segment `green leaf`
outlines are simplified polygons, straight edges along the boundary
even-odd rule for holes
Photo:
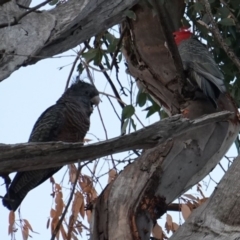
[[[52,1],[48,3],[48,4],[52,6],[57,4],[59,1],[60,0],[52,0]]]
[[[236,140],[235,139],[235,144],[238,154],[240,153],[240,141],[238,136]]]
[[[145,93],[140,90],[139,91],[137,95],[136,103],[141,107],[143,107],[145,104],[147,100],[147,94]]]
[[[204,11],[204,7],[200,2],[196,2],[195,4],[194,2],[194,10],[197,12]]]
[[[107,52],[110,53],[114,52],[115,51],[119,41],[120,40],[116,38],[115,40],[111,42],[107,49]]]
[[[120,63],[122,59],[122,53],[119,53],[118,56],[118,62]]]
[[[87,63],[88,62],[89,62],[94,59],[98,52],[98,49],[91,49],[89,50],[81,55],[83,56],[81,57],[84,57]]]
[[[218,23],[224,26],[234,26],[235,24],[234,20],[230,18],[225,18],[220,21]]]
[[[126,119],[123,124],[121,130],[121,135],[127,134],[126,133],[126,129],[128,125],[129,121],[129,119]]]
[[[84,68],[83,64],[81,62],[77,67],[77,71],[81,74],[83,72]]]
[[[168,118],[168,114],[163,110],[161,110],[160,113],[161,120],[165,118]]]
[[[225,38],[224,40],[225,42],[228,46],[231,46],[231,38]]]
[[[110,69],[110,65],[109,61],[108,56],[105,52],[103,55],[103,57],[104,57],[107,68]]]
[[[96,55],[95,56],[93,60],[94,60],[94,65],[98,65],[97,66],[101,63],[102,59],[103,53],[101,49],[97,49]]]
[[[105,34],[105,37],[110,44],[116,40],[117,38],[112,34],[108,32],[108,33]]]
[[[150,107],[148,112],[146,116],[146,118],[147,118],[154,114],[155,113],[160,111],[160,108],[156,103],[154,104]]]
[[[131,117],[135,112],[135,109],[132,105],[128,105],[124,107],[122,113],[122,118],[123,120]]]
[[[131,117],[130,121],[131,119],[131,124],[134,130],[136,131],[136,125],[133,119]]]
[[[124,15],[129,18],[135,20],[136,20],[136,16],[135,12],[132,11],[132,10],[128,10],[124,12]]]
[[[219,8],[218,7],[218,12],[221,18],[224,19],[222,18],[227,18],[229,16],[230,12],[227,7],[223,6]]]

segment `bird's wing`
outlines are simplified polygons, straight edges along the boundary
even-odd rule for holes
[[[179,52],[180,52],[183,63],[186,67],[191,69],[205,79],[209,81],[213,84],[218,88],[220,92],[225,92],[226,90],[224,83],[224,77],[218,66],[215,62],[212,55],[204,45],[197,40],[195,39],[188,39],[190,40],[183,41],[183,42],[179,47]],[[200,88],[204,87],[203,84],[205,83],[201,83]]]
[[[53,168],[40,170],[36,170],[23,172],[18,172],[15,176],[11,184],[9,189],[3,200],[4,205],[11,210],[15,211],[29,191],[42,183],[58,171],[61,167]],[[29,142],[35,142],[56,141],[59,133],[65,121],[64,115],[64,107],[61,103],[60,105],[54,105],[48,108],[39,118],[35,124],[33,128],[32,132],[30,136]]]
[[[58,135],[61,130],[63,125],[64,125],[65,119],[64,115],[65,109],[65,108],[64,104],[57,104],[50,107],[41,114],[41,115],[36,122],[31,133],[29,140],[29,142],[40,142],[53,141],[57,141]]]

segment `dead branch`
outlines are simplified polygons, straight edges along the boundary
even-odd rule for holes
[[[5,144],[0,144],[0,165],[1,173],[7,173],[17,171],[23,171],[37,169],[41,169],[59,166],[76,162],[79,158],[81,161],[90,160],[116,153],[136,149],[144,149],[153,147],[164,142],[168,139],[196,129],[199,127],[212,123],[221,121],[225,121],[232,115],[229,111],[225,111],[203,116],[194,120],[185,119],[181,118],[181,115],[177,115],[163,120],[128,135],[93,144],[86,146],[82,146],[82,143],[49,142],[43,143],[29,143],[13,144],[9,145]]]

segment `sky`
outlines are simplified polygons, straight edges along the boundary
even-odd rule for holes
[[[23,67],[11,74],[11,76],[0,83],[0,109],[1,113],[0,124],[0,143],[10,144],[27,142],[33,126],[36,121],[43,111],[55,103],[62,94],[64,90],[74,57],[62,57],[60,58],[53,58],[40,61],[34,65]],[[30,192],[24,200],[21,206],[21,217],[28,220],[32,226],[34,231],[40,234],[31,233],[32,239],[37,240],[50,239],[50,230],[45,228],[49,217],[53,201],[50,195],[52,191],[52,185],[47,181]],[[119,121],[113,111],[111,106],[106,98],[101,96],[102,101],[99,106],[102,115],[103,121],[107,129],[108,138],[116,137],[120,135],[120,126]],[[98,141],[95,136],[102,141],[106,139],[105,133],[97,109],[95,109],[91,117],[91,127],[86,137],[93,141]],[[1,214],[0,223],[0,233],[1,239],[12,239],[8,235],[8,217],[9,211],[0,204],[0,210]],[[93,76],[96,86],[99,91],[113,94],[110,87],[101,73],[95,72]],[[145,118],[146,113],[137,108],[137,114],[145,126],[160,120],[156,113],[149,119]],[[101,161],[96,172],[100,174],[106,172],[112,167],[110,161]],[[209,196],[216,186],[212,180],[207,190],[205,185],[209,184],[209,176],[207,176],[202,183],[205,193]],[[223,171],[219,166],[209,174],[217,183],[223,175]],[[122,63],[122,68],[119,77],[124,84],[128,84],[128,77]],[[66,171],[66,166],[60,171],[54,175],[55,181],[60,183]],[[64,195],[64,199],[68,200],[69,190],[71,186],[68,182],[68,176],[66,176],[63,186],[67,189]],[[5,187],[1,178],[0,181],[0,196],[5,195]],[[235,156],[238,154],[233,146],[229,151],[228,156]],[[107,174],[100,179],[104,188],[107,182]],[[179,213],[170,213],[178,224],[179,217]],[[19,240],[23,238],[19,228],[15,238]],[[120,107],[113,98],[114,104],[118,112],[121,113]],[[74,51],[71,50],[61,55],[74,55]],[[118,154],[115,158],[122,159],[126,154]],[[227,169],[227,161],[223,158],[222,165]],[[101,186],[95,186],[99,194],[101,190]],[[193,188],[189,193],[196,193],[196,188]],[[115,72],[108,72],[115,79]],[[141,128],[141,124],[137,123],[137,129]],[[165,222],[165,217],[163,215],[161,223]],[[122,97],[128,103],[129,99]],[[82,239],[87,239],[85,234]],[[18,219],[18,212],[15,217]],[[87,169],[85,173],[89,174]],[[76,77],[76,70],[74,73]]]

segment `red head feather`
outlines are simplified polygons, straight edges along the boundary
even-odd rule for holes
[[[190,28],[184,27],[181,28],[177,31],[173,33],[176,44],[178,45],[182,42],[181,41],[188,39],[192,37],[192,34],[190,30],[188,29]]]

